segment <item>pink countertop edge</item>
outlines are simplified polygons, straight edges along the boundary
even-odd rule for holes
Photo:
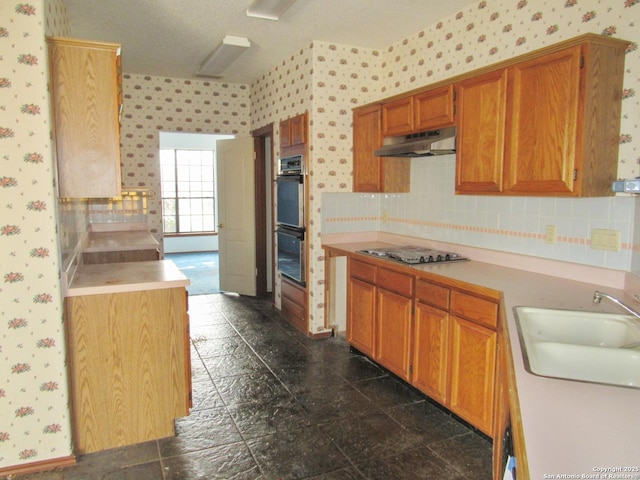
[[[468,256],[472,262],[415,267],[440,275],[490,288],[502,292],[504,310],[510,341],[531,479],[553,478],[557,475],[592,475],[598,473],[593,469],[611,467],[639,467],[637,439],[640,425],[638,410],[640,403],[640,390],[541,377],[528,373],[525,368],[513,308],[517,306],[533,306],[591,311],[606,311],[620,313],[616,306],[592,303],[593,290],[600,289],[640,306],[623,288],[630,283],[627,279],[627,272],[609,271],[601,268],[570,264],[443,243],[377,232],[373,233],[322,235],[322,245],[346,247],[355,242],[376,242],[396,244],[415,244],[449,249]]]
[[[171,260],[156,260],[152,261],[81,265],[77,266],[75,273],[64,293],[65,297],[88,295],[122,293],[145,290],[185,287],[191,282]]]

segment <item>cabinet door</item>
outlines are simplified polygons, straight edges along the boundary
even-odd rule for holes
[[[452,126],[454,123],[454,93],[453,84],[434,89],[415,96],[413,100],[414,120],[414,130],[421,131]]]
[[[581,88],[581,47],[577,46],[532,60],[517,64],[509,68],[510,106],[508,116],[506,140],[507,144],[505,164],[505,192],[547,194],[552,195],[572,193],[574,186],[574,164],[576,156],[576,144],[579,116],[579,103]]]
[[[349,343],[354,347],[363,353],[373,358],[374,348],[374,341],[376,310],[376,293],[377,289],[374,285],[361,281],[356,278],[350,277],[348,286],[347,327],[347,338]]]
[[[505,431],[510,427],[511,421],[509,398],[509,382],[507,366],[508,361],[506,347],[503,337],[507,332],[501,329],[497,350],[496,382],[495,391],[494,413],[493,428],[494,435],[493,454],[494,478],[499,479],[507,459],[503,448],[501,439],[505,437]],[[522,457],[518,456],[519,462],[523,461]]]
[[[446,402],[448,349],[448,331],[449,325],[448,312],[431,307],[421,302],[416,302],[414,327],[413,365],[411,382],[416,387],[435,400],[443,404]]]
[[[308,333],[307,312],[307,289],[299,285],[283,276],[281,279],[281,310],[282,316],[294,326],[302,333],[306,335]]]
[[[60,198],[82,198],[115,197],[121,194],[119,109],[118,70],[119,45],[53,38],[48,40],[56,152],[58,167],[58,185]]]
[[[381,162],[385,159],[374,155],[374,151],[382,145],[381,127],[381,108],[377,105],[354,110],[353,115],[353,192],[382,192]]]
[[[301,114],[290,119],[290,126],[289,130],[290,136],[290,140],[289,144],[293,146],[296,145],[301,145],[306,143],[306,114]]]
[[[499,193],[502,189],[507,93],[507,71],[503,69],[474,77],[457,84],[457,138],[456,193]]]
[[[392,136],[397,136],[412,133],[414,129],[413,120],[413,97],[406,97],[387,103],[382,106],[382,129],[383,137]]]
[[[183,326],[185,334],[183,339],[184,343],[185,369],[184,369],[186,389],[185,388],[186,398],[187,396],[186,403],[190,410],[193,406],[193,395],[192,374],[191,351],[190,322],[190,317],[188,311],[188,293],[186,289],[184,289],[184,297],[185,301],[184,306],[184,321]]]
[[[450,347],[451,351],[450,360],[450,407],[452,411],[490,436],[493,436],[493,425],[494,391],[496,360],[496,344],[497,336],[496,332],[471,322],[454,316],[450,316]]]
[[[383,289],[379,287],[377,297],[377,344],[374,359],[379,363],[406,381],[409,380],[410,346],[412,310],[412,303],[411,299]]]
[[[64,301],[68,344],[68,361],[71,381],[70,390],[72,405],[75,450],[82,454],[173,436],[175,419],[189,414],[190,372],[190,349],[186,326],[186,293],[183,287],[165,289],[69,297]]]
[[[285,147],[291,146],[290,123],[290,119],[280,121],[279,130],[279,135],[280,137],[279,141],[281,149]]]

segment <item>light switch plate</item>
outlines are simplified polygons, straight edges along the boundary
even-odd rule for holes
[[[591,248],[593,249],[611,251],[621,251],[621,233],[619,230],[597,229],[592,229],[591,234]]]

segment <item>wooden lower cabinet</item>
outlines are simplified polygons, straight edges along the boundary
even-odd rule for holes
[[[374,355],[374,342],[376,310],[376,294],[377,290],[376,286],[358,279],[351,277],[348,284],[348,312],[349,320],[347,323],[347,338],[349,343],[354,347],[363,353],[371,357]]]
[[[414,341],[413,356],[413,370],[412,383],[420,390],[441,404],[445,404],[447,400],[448,371],[449,333],[449,316],[448,312],[432,307],[417,300],[415,311]]]
[[[502,478],[503,471],[507,460],[502,439],[505,438],[507,430],[511,428],[510,394],[507,362],[508,364],[507,351],[505,341],[500,341],[497,347],[497,359],[495,384],[495,396],[493,420],[494,424],[493,430],[495,440],[493,444],[493,478],[498,479]],[[522,470],[518,469],[518,479],[526,467],[526,460],[518,455],[518,464],[523,466]]]
[[[377,294],[377,342],[373,358],[380,364],[406,381],[410,379],[410,348],[412,317],[412,299],[384,289],[379,288]]]
[[[410,343],[412,324],[413,278],[389,269],[381,268],[355,260],[350,260],[349,266],[347,339],[351,345],[408,382],[410,375]]]
[[[458,415],[489,435],[493,436],[494,385],[495,381],[496,347],[497,333],[489,329],[467,320],[451,316],[450,321],[450,394],[449,407]]]
[[[497,324],[498,302],[458,289],[436,284],[423,279],[350,258],[347,299],[347,337],[351,345],[488,435],[492,437],[494,432],[493,421],[497,348]]]
[[[307,310],[307,293],[306,288],[282,276],[281,287],[281,310],[283,317],[293,325],[302,333],[308,335]]]
[[[493,436],[493,420],[497,346],[497,332],[482,323],[491,323],[490,318],[496,321],[497,304],[451,289],[452,311],[462,310],[476,322],[455,316],[446,310],[428,305],[425,301],[438,303],[440,292],[433,289],[444,290],[441,286],[433,287],[428,293],[433,294],[416,301],[416,308],[414,332],[413,376],[410,381],[414,386],[458,415],[488,435]],[[417,295],[422,295],[420,286]]]
[[[83,454],[152,440],[175,435],[174,420],[189,414],[191,400],[190,379],[190,354],[188,332],[187,298],[185,288],[174,288],[69,297],[65,299],[65,316],[75,452]]]

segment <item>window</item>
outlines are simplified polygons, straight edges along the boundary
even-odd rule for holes
[[[216,231],[216,200],[214,150],[161,149],[160,153],[163,229],[166,234],[195,233],[212,233]]]

